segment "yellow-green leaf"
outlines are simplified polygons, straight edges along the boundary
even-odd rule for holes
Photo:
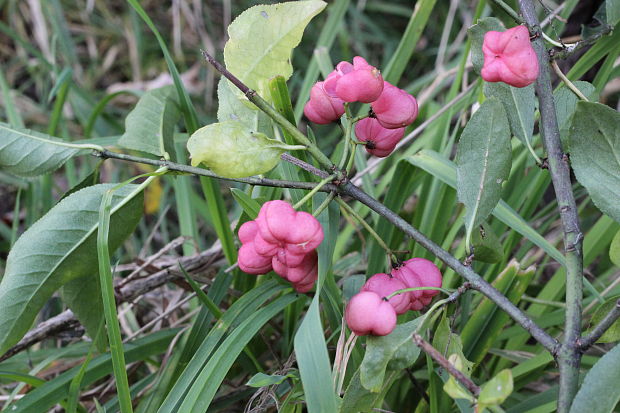
[[[224,48],[224,58],[227,69],[252,89],[261,90],[261,85],[269,79],[280,74],[287,79],[292,75],[291,54],[293,49],[299,44],[305,28],[311,19],[323,10],[326,6],[326,2],[313,0],[288,2],[271,5],[257,5],[246,10],[231,23],[228,29],[229,39]]]
[[[205,126],[197,130],[188,140],[187,146],[193,167],[203,163],[219,176],[234,178],[245,177],[265,173],[274,168],[279,161],[280,155],[288,149],[299,149],[299,147],[288,146],[277,140],[269,138],[263,134],[249,130],[241,123],[237,121],[226,121]]]

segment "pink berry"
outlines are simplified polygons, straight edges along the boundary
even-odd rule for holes
[[[415,272],[403,265],[401,265],[391,271],[392,276],[397,279],[401,281],[407,288],[415,288],[424,287],[419,277]],[[408,292],[410,300],[416,300],[423,296],[423,291],[419,290],[417,291],[412,291]]]
[[[372,103],[371,106],[376,118],[383,127],[389,129],[395,129],[405,127],[412,123],[416,118],[418,114],[418,105],[416,99],[411,95],[405,91],[385,81],[383,91],[377,100]]]
[[[317,82],[312,88],[310,94],[310,99],[304,107],[304,114],[310,121],[319,124],[328,124],[340,118],[345,112],[342,100],[336,97],[329,96],[323,88],[323,82]]]
[[[355,128],[355,133],[358,139],[363,142],[367,142],[365,146],[366,151],[375,156],[380,157],[385,157],[389,155],[404,135],[405,128],[391,129],[384,128],[377,119],[369,118],[364,118],[356,123]]]
[[[521,88],[532,84],[538,76],[539,68],[537,56],[531,44],[528,30],[525,26],[521,25],[502,32],[492,31],[487,32],[484,37],[482,50],[484,55],[484,64],[480,74],[486,82],[503,82],[515,87]]]
[[[369,291],[364,291],[353,296],[347,305],[345,311],[345,319],[351,331],[360,336],[371,334],[372,335],[383,336],[392,332],[395,328],[397,319],[395,310],[388,302],[384,300],[376,293]]]
[[[372,66],[362,57],[356,56],[353,60],[353,64],[343,61],[338,64],[333,72],[329,74],[324,83],[324,89],[330,96],[339,98],[346,102],[358,102],[369,103],[375,101],[380,95],[383,89],[383,79],[379,70]]]
[[[369,278],[361,289],[360,291],[369,291],[374,292],[381,297],[386,297],[398,290],[407,288],[403,282],[396,278],[384,273],[378,273]],[[404,314],[409,308],[410,303],[409,294],[403,293],[391,297],[388,301],[394,308],[397,314]]]

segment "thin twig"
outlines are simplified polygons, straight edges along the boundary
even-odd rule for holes
[[[564,82],[566,86],[582,100],[589,101],[587,97],[567,78],[559,67],[556,61],[552,59],[551,65],[558,77]]]
[[[612,310],[593,328],[589,334],[585,336],[578,340],[578,346],[581,351],[585,351],[595,343],[611,326],[615,322],[620,318],[620,299],[616,303],[616,304]]]
[[[306,189],[310,190],[316,187],[316,183],[309,182],[291,181],[249,177],[250,178],[232,178],[222,177],[206,169],[176,163],[164,160],[160,160],[145,158],[105,150],[103,151],[94,151],[93,155],[103,158],[116,159],[124,161],[160,166],[166,166],[171,171],[180,172],[190,174],[215,178],[222,180],[245,183],[253,185],[285,188]],[[327,184],[320,190],[323,192],[331,192],[337,188],[333,185]]]
[[[582,49],[595,43],[601,38],[607,35],[612,32],[613,28],[608,25],[595,34],[572,45],[568,46],[564,49],[558,50],[551,50],[549,53],[551,59],[554,60],[561,59],[565,59],[569,57],[578,51]]]
[[[442,367],[472,394],[476,397],[478,397],[480,393],[480,387],[475,384],[471,379],[466,376],[451,363],[437,350],[429,343],[423,339],[421,335],[415,334],[413,338],[414,343],[419,347]]]

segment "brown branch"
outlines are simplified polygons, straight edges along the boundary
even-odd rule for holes
[[[466,376],[460,371],[436,349],[429,343],[423,339],[421,335],[414,333],[413,340],[418,347],[419,347],[442,367],[461,384],[472,394],[477,398],[480,393],[480,387],[475,384],[471,379]]]
[[[5,360],[39,342],[57,335],[62,332],[78,327],[80,323],[70,309],[59,314],[41,323],[27,333],[19,342],[0,357],[0,362]],[[179,280],[184,280],[183,275],[178,270],[178,264],[169,264],[167,268],[161,269],[147,277],[135,280],[117,289],[116,294],[117,303],[130,302],[168,282]],[[189,274],[196,277],[199,281],[204,282],[200,275],[222,257],[221,247],[217,247],[204,251],[197,255],[181,258],[180,262]]]

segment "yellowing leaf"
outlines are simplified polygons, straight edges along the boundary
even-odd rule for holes
[[[326,7],[326,2],[313,0],[288,2],[271,5],[259,5],[249,8],[237,17],[230,25],[228,29],[229,39],[224,48],[224,58],[227,69],[252,89],[260,90],[262,83],[275,76],[280,75],[287,79],[292,75],[291,54],[293,49],[300,43],[303,32],[309,21]]]
[[[300,147],[287,145],[277,140],[269,138],[264,134],[251,131],[238,121],[225,121],[227,122],[215,123],[198,129],[188,140],[187,146],[193,167],[203,163],[220,176],[232,178],[245,177],[265,173],[272,169],[278,164],[281,154],[288,149],[300,149]]]

